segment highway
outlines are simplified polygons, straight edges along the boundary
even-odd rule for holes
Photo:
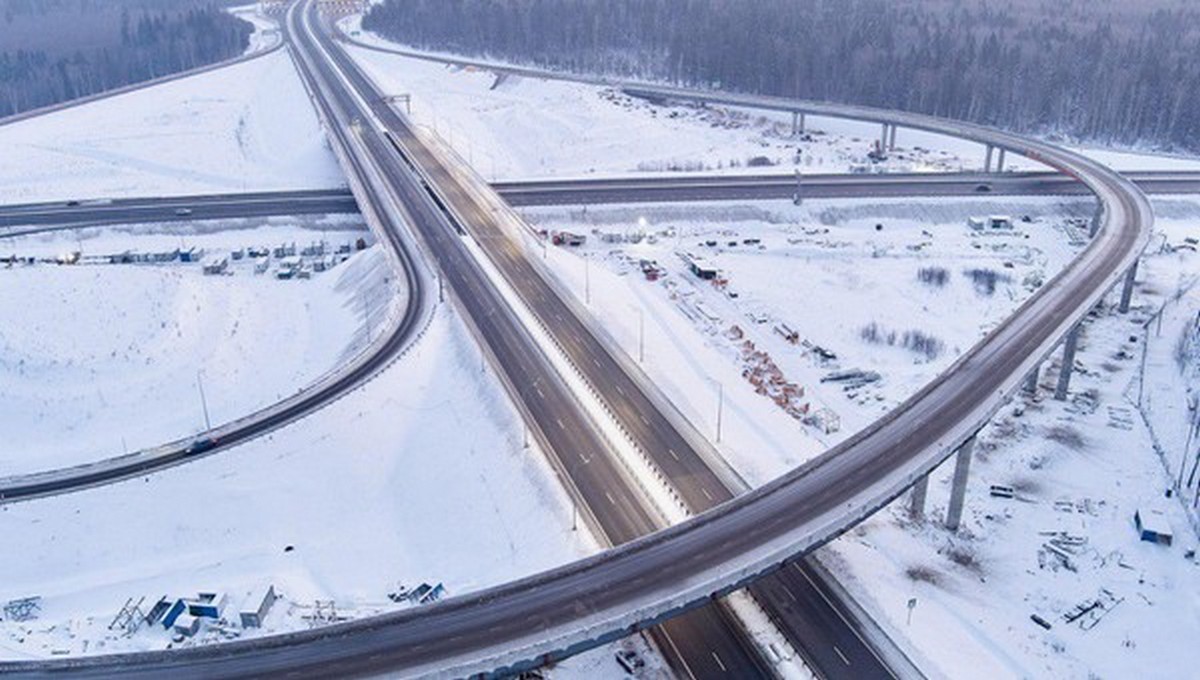
[[[1098,238],[1077,259],[935,381],[896,410],[811,463],[753,491],[737,496],[683,523],[627,543],[591,558],[522,580],[421,608],[309,631],[207,648],[0,665],[0,673],[51,673],[67,671],[98,677],[115,672],[148,677],[166,673],[212,677],[280,672],[345,675],[385,670],[407,674],[503,671],[538,665],[554,654],[569,654],[693,609],[775,571],[871,514],[952,452],[957,445],[980,428],[1033,367],[1133,263],[1152,223],[1148,204],[1134,186],[1098,164],[1047,145],[974,126],[887,112],[907,125],[979,138],[1031,156],[1082,179],[1106,206]],[[539,375],[538,361],[523,328],[510,328],[493,290],[469,273],[479,267],[466,256],[462,261],[439,260],[463,306],[482,305],[469,316],[508,374],[510,359]],[[564,346],[570,356],[598,362],[595,385],[624,422],[637,422],[659,410],[658,405],[604,348],[594,352],[585,333]],[[458,209],[481,209],[436,158],[420,157],[417,164],[428,172],[443,198]],[[633,436],[638,441],[668,443],[678,437],[704,451],[668,413]],[[381,170],[404,191],[420,191],[408,174],[390,175],[388,156],[376,134],[361,135]],[[522,254],[498,237],[487,250],[507,276],[526,271]],[[538,423],[566,404],[538,402],[538,383],[516,383]],[[461,242],[447,229],[422,231],[427,245],[448,259]],[[554,451],[577,449],[590,438],[585,431],[574,431]],[[537,281],[508,280],[524,295],[539,290]],[[611,391],[630,380],[629,399],[615,399]],[[538,301],[553,310],[569,301],[547,299]],[[328,74],[327,65],[313,59],[308,67]],[[489,223],[491,219],[467,219],[460,227]],[[404,202],[416,212],[429,200]],[[551,439],[554,427],[541,427],[543,437]],[[650,410],[626,411],[643,402]],[[318,50],[315,40],[302,51]],[[569,421],[574,430],[587,421]]]
[[[512,206],[579,205],[609,203],[729,201],[742,200],[791,199],[799,193],[800,198],[976,197],[985,198],[992,196],[1091,195],[1088,187],[1074,178],[1054,172],[969,173],[803,174],[797,193],[797,177],[793,174],[651,176],[597,179],[542,180],[492,183],[493,188]],[[1135,172],[1124,175],[1147,194],[1200,194],[1200,171],[1188,172]]]
[[[454,221],[439,197],[434,197],[397,148],[393,137],[368,132],[366,124],[359,126],[370,153],[388,180],[386,190],[398,192],[411,213],[412,225],[449,284],[467,320],[492,358],[512,397],[593,530],[608,545],[620,545],[666,526],[627,471],[612,457],[609,446],[561,378],[462,241],[461,232],[473,223]],[[768,677],[769,667],[743,631],[730,623],[731,615],[720,605],[703,607],[649,631],[665,658],[682,677]],[[352,119],[364,121],[375,115],[387,118],[389,132],[401,137],[407,147],[422,155],[421,166],[434,167],[433,157],[402,120],[376,95],[356,67],[326,38],[322,47],[317,34],[289,27],[288,33],[297,46],[309,45],[299,62],[326,85],[322,90]],[[325,58],[309,58],[322,49],[338,64],[338,72]],[[372,104],[364,111],[352,90],[368,97]],[[353,79],[353,90],[339,81],[339,72]],[[475,240],[486,247],[500,243],[486,236]],[[345,670],[344,660],[327,667],[340,674]]]
[[[0,206],[0,238],[25,235],[51,230],[158,222],[233,219],[257,217],[357,213],[359,209],[352,192],[346,189],[259,192],[213,195],[131,198],[96,201],[53,202]]]
[[[604,335],[587,322],[591,315],[576,304],[574,294],[555,288],[552,274],[539,270],[540,258],[529,258],[519,238],[497,216],[504,206],[487,185],[420,138],[408,121],[390,106],[375,105],[375,113],[418,168],[442,204],[448,205],[457,223],[479,245],[562,351],[603,402],[638,448],[649,455],[658,471],[673,485],[690,512],[699,513],[733,497],[733,491],[711,470],[721,457],[664,397],[654,398],[646,393],[656,389],[634,364],[601,339]],[[819,576],[798,562],[752,586],[750,591],[812,667],[830,677],[888,678],[891,674],[858,630],[845,623],[849,615],[836,609]],[[755,667],[730,664],[721,649],[735,648],[744,634],[723,615],[725,625],[717,627],[714,620],[699,629],[693,626],[688,637],[672,634],[670,646],[659,645],[678,672],[703,677],[747,677]],[[382,101],[383,94],[348,56],[331,43],[329,49],[356,89],[371,101]],[[703,640],[725,641],[710,652]],[[679,659],[672,659],[671,651],[684,650]],[[669,631],[679,620],[664,625]],[[611,487],[593,490],[598,495]],[[722,657],[715,665],[710,657]]]
[[[143,223],[282,216],[358,213],[358,205],[349,189],[329,189],[186,196],[144,197],[107,200],[0,205],[0,238],[84,227]],[[493,183],[492,188],[512,206],[541,206],[791,199],[796,195],[796,176],[778,173],[740,176],[707,175],[670,177],[659,176],[588,179],[505,181]],[[847,198],[1037,196],[1051,195],[1074,196],[1091,195],[1084,183],[1053,171],[1017,173],[879,174],[858,175],[842,174],[806,175],[802,181],[801,198]],[[1200,194],[1200,171],[1134,172],[1124,175],[1148,195]],[[978,190],[982,183],[990,188],[985,193]]]

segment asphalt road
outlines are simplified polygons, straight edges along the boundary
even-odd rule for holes
[[[289,215],[358,213],[358,206],[350,190],[333,189],[192,196],[130,198],[101,201],[54,202],[0,206],[0,237],[21,235],[43,231],[48,227],[67,229],[92,226],[123,225],[153,222],[212,220]]]
[[[190,196],[146,197],[93,201],[0,205],[0,238],[48,231],[107,225],[293,215],[353,213],[359,209],[350,191],[331,189]],[[512,206],[541,206],[652,202],[693,202],[780,199],[794,198],[796,185],[794,175],[767,174],[740,176],[633,177],[617,179],[550,180],[492,183],[492,187]],[[932,174],[810,175],[802,179],[801,198],[846,198],[901,197],[1085,195],[1090,193],[1083,183],[1055,172],[991,174],[973,173]],[[1200,194],[1200,171],[1190,172],[1130,172],[1126,176],[1148,195]],[[979,191],[980,184],[988,185],[989,191]]]
[[[398,192],[413,216],[413,224],[444,274],[468,318],[504,373],[503,377],[537,431],[569,489],[573,490],[602,536],[612,545],[620,545],[664,527],[664,522],[649,511],[650,503],[638,492],[639,487],[612,456],[604,439],[517,318],[507,310],[507,304],[462,242],[458,230],[471,230],[476,242],[489,251],[515,246],[474,228],[480,225],[491,225],[489,213],[457,195],[450,198],[451,205],[475,211],[454,224],[393,146],[382,136],[364,133],[372,154],[384,172],[390,188]],[[731,614],[717,603],[668,621],[649,631],[667,660],[683,678],[733,678],[768,677],[769,668],[745,633],[731,622]],[[406,160],[435,171],[438,186],[454,181],[446,170],[378,94],[353,63],[328,39],[324,45],[357,90],[372,102],[371,111],[417,157]],[[340,88],[338,79],[325,60],[312,61],[324,75],[326,94],[339,100],[352,119],[367,120],[370,114],[359,109],[354,99]],[[341,662],[329,667],[341,673]]]
[[[729,176],[632,177],[617,179],[550,180],[493,183],[493,187],[513,206],[577,205],[607,203],[728,201],[735,200],[792,199],[797,193],[796,175],[776,174]],[[800,179],[800,198],[944,197],[962,196],[1085,195],[1091,193],[1083,183],[1059,173],[1041,172],[1001,173],[915,173],[805,175]],[[1200,194],[1200,171],[1190,172],[1138,172],[1125,175],[1147,194]]]
[[[1100,235],[1080,256],[944,374],[892,413],[806,466],[683,523],[577,563],[479,593],[448,599],[427,607],[266,639],[164,653],[45,662],[36,669],[71,669],[98,677],[118,669],[125,675],[158,675],[168,672],[211,677],[287,671],[317,675],[335,669],[339,675],[388,670],[411,674],[513,669],[542,662],[554,650],[566,653],[627,634],[631,629],[708,603],[712,595],[727,592],[786,566],[788,559],[832,538],[901,493],[911,482],[952,453],[954,447],[978,429],[1031,369],[1094,304],[1133,261],[1152,222],[1148,204],[1133,186],[1099,165],[1050,146],[973,126],[891,113],[909,127],[953,133],[1021,151],[1085,180],[1106,205]],[[674,435],[647,422],[642,436],[668,442]],[[455,286],[461,299],[475,295],[488,300],[488,290]],[[505,329],[497,327],[484,334],[494,351]],[[0,665],[0,672],[36,670],[26,665]],[[501,245],[488,253],[497,258],[516,256]],[[596,362],[617,361],[606,353],[588,357]],[[880,116],[884,113],[853,108],[854,115]],[[502,326],[507,313],[484,315]],[[514,348],[513,359],[522,360],[523,349]],[[442,264],[447,278],[457,274]],[[607,373],[619,382],[623,372]]]

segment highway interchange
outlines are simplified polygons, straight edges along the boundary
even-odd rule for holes
[[[299,634],[177,653],[106,657],[4,668],[16,672],[76,672],[97,677],[113,671],[149,675],[199,670],[207,677],[287,671],[308,675],[396,670],[409,673],[494,671],[539,664],[546,654],[570,653],[689,610],[696,612],[670,622],[686,636],[725,627],[721,606],[694,607],[749,583],[764,589],[796,570],[792,558],[833,537],[892,498],[977,429],[1005,395],[1132,263],[1151,221],[1144,197],[1125,181],[1096,164],[1044,145],[959,124],[904,120],[916,127],[938,124],[1022,150],[1078,176],[1105,201],[1104,229],[1081,258],[938,380],[891,415],[804,468],[740,498],[712,468],[706,442],[662,402],[630,363],[599,340],[575,304],[548,285],[488,204],[485,187],[474,186],[417,136],[400,116],[372,96],[372,86],[328,37],[306,27],[294,11],[289,31],[299,63],[351,175],[359,205],[370,205],[368,219],[400,254],[410,227],[439,269],[548,454],[557,458],[559,473],[589,513],[594,528],[620,549],[530,579],[430,607]],[[652,457],[694,512],[716,509],[647,538],[634,540],[665,525],[609,450],[608,443],[513,310],[513,304],[524,304],[618,419],[628,426],[633,443]],[[466,236],[479,245],[522,303],[507,300],[464,244]],[[761,665],[744,641],[721,641],[729,656],[716,664]],[[644,189],[592,187],[616,200],[661,200],[661,189],[649,188],[654,199],[627,198]],[[678,192],[747,191],[741,187],[684,186]],[[773,178],[752,189],[787,193],[787,184]],[[540,188],[577,203],[579,188]],[[976,192],[980,179],[966,177],[967,192]],[[769,602],[785,597],[777,590],[758,599]],[[987,180],[999,194],[1007,178]],[[597,490],[624,496],[600,501]],[[704,656],[680,649],[680,658]],[[806,193],[816,179],[803,178]]]

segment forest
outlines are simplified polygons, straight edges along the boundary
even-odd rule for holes
[[[1186,0],[1014,0],[1000,3],[976,0],[384,0],[365,15],[363,28],[414,47],[572,71],[915,111],[1063,139],[1200,152],[1200,7]]]
[[[212,63],[243,53],[254,27],[223,10],[222,5],[193,0],[0,0],[0,117],[64,101]]]

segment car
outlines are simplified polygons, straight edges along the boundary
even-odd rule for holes
[[[992,185],[988,183],[983,183],[976,185],[974,192],[985,193],[992,191]]]
[[[204,437],[195,440],[185,451],[185,455],[190,456],[201,454],[214,449],[217,445],[217,439],[210,437]]]
[[[188,208],[176,208],[174,212],[175,216],[188,216],[192,214],[192,209]]]
[[[76,199],[72,199],[65,202],[68,207],[73,207],[78,206],[81,204],[80,200]]]

